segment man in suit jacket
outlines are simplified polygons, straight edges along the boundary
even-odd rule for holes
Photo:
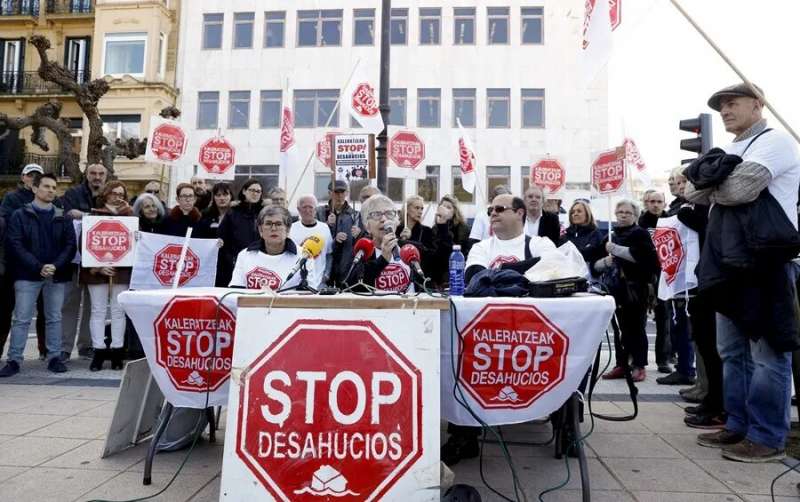
[[[527,236],[536,236],[547,237],[557,246],[560,241],[560,223],[557,214],[548,213],[543,211],[544,197],[542,189],[532,184],[525,192],[524,197],[526,209],[525,232]]]

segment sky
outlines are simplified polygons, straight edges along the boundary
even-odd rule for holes
[[[716,90],[741,81],[736,74],[684,18],[669,0],[623,0],[623,24],[614,34],[614,47],[609,66],[609,145],[619,145],[625,136],[633,137],[653,177],[665,174],[683,159],[691,158],[693,154],[679,150],[679,141],[693,136],[678,129],[678,120],[695,117],[700,113],[713,114],[714,143],[721,146],[733,138],[725,131],[717,114],[706,105],[709,96]],[[800,104],[797,93],[800,88],[800,45],[796,41],[800,11],[800,0],[677,0],[689,14],[744,74],[763,89],[768,101],[796,132],[800,133]],[[776,119],[767,112],[770,127],[782,128]]]

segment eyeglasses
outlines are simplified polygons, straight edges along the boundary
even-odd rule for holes
[[[195,195],[193,194],[185,194],[178,196],[178,199],[185,200],[190,200],[195,199]]]
[[[122,192],[112,191],[110,193],[109,191],[109,196],[124,197],[126,193]]]
[[[160,192],[161,191],[157,189],[155,190],[146,190],[146,193],[154,195],[158,195]]]
[[[502,213],[508,210],[512,210],[513,206],[496,205],[494,206],[490,206],[487,210],[487,215],[490,216],[494,213],[492,212]]]
[[[615,214],[618,215],[634,215],[635,213],[631,211],[615,211]]]
[[[262,223],[262,227],[270,229],[280,229],[286,226],[284,224],[283,222],[270,221],[266,221]]]
[[[382,211],[373,211],[368,213],[368,218],[374,220],[379,220],[383,217],[389,219],[393,219],[397,217],[398,212],[393,209]]]

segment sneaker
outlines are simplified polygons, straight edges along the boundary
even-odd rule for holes
[[[696,441],[698,445],[711,448],[721,448],[734,445],[744,440],[745,436],[743,434],[735,433],[723,428],[716,432],[699,434]]]
[[[49,360],[48,365],[48,370],[54,373],[63,373],[68,371],[66,366],[60,359],[60,357],[54,357]]]
[[[723,413],[703,413],[705,414],[689,415],[684,418],[685,424],[690,427],[700,429],[724,429],[726,424],[727,416]]]
[[[615,366],[614,368],[603,375],[602,376],[603,379],[621,379],[625,377],[625,373],[623,368],[619,366]]]
[[[675,371],[664,377],[657,378],[656,381],[658,384],[665,385],[694,385],[695,381],[695,377],[690,377],[678,372],[679,371]]]
[[[0,371],[0,378],[5,377],[10,377],[19,373],[20,367],[19,363],[15,361],[9,360],[6,364]]]
[[[450,466],[457,464],[461,459],[476,458],[479,454],[480,450],[477,437],[466,437],[454,434],[449,437],[447,442],[441,448],[441,460],[445,465]]]
[[[722,449],[722,456],[727,459],[741,462],[754,463],[760,463],[778,461],[783,460],[786,456],[784,450],[773,448],[755,443],[749,439],[745,439],[740,442]]]
[[[696,406],[688,406],[683,409],[687,415],[693,415],[706,414],[711,412],[704,403],[702,403]]]
[[[672,367],[668,364],[658,364],[657,368],[659,373],[667,374],[671,374],[673,372]]]
[[[60,360],[65,363],[69,361],[71,357],[71,354],[68,352],[65,351],[61,352]]]

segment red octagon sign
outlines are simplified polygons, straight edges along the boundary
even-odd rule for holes
[[[348,501],[379,500],[422,455],[422,381],[420,372],[370,321],[298,320],[284,331],[244,372],[239,400],[236,453],[275,499],[296,501],[337,500]],[[330,350],[333,345],[347,350]]]
[[[158,159],[169,162],[172,162],[180,159],[185,151],[187,140],[185,132],[178,126],[171,124],[161,124],[154,129],[152,133],[152,141],[151,146],[152,152]]]
[[[413,169],[417,168],[425,158],[425,147],[424,143],[415,133],[407,131],[400,131],[393,135],[389,143],[389,157],[397,167]]]
[[[235,316],[214,297],[184,297],[176,296],[163,309],[154,323],[154,330],[156,341],[156,362],[164,368],[175,388],[182,391],[197,392],[215,391],[228,379],[231,369],[235,328]]]
[[[114,264],[118,262],[133,249],[133,244],[130,233],[127,227],[119,221],[109,220],[105,220],[97,223],[87,232],[86,250],[98,261],[110,264]]]
[[[245,277],[246,279],[246,287],[249,289],[256,289],[260,290],[268,288],[274,290],[278,290],[282,282],[281,277],[273,271],[262,267],[256,267],[248,272]]]
[[[360,115],[367,117],[375,116],[379,111],[378,103],[375,97],[374,90],[367,82],[361,82],[356,88],[352,97],[352,108]]]
[[[541,188],[547,194],[552,194],[557,192],[563,188],[565,184],[565,169],[557,159],[549,158],[545,158],[535,163],[531,168],[531,183]]]
[[[336,132],[328,132],[323,139],[320,140],[317,144],[316,151],[316,155],[321,164],[328,168],[332,168],[332,140],[335,135],[339,133]]]
[[[233,167],[235,162],[235,149],[228,141],[223,138],[211,138],[201,146],[199,154],[199,162],[204,169],[209,173],[214,174],[223,174]]]
[[[652,237],[662,269],[666,276],[666,282],[671,285],[677,277],[678,272],[685,257],[679,233],[676,229],[668,227],[657,227]]]
[[[171,244],[166,246],[156,253],[154,257],[153,273],[162,285],[167,286],[171,286],[174,279],[180,257],[182,246],[175,244]],[[182,286],[198,274],[200,265],[200,261],[198,257],[191,249],[187,248],[183,269],[179,281],[179,286]]]
[[[528,407],[538,398],[562,381],[565,374],[569,343],[567,336],[532,305],[490,304],[485,306],[463,330],[463,361],[458,374],[460,384],[486,409],[511,409]]]
[[[625,180],[624,153],[624,149],[618,148],[600,153],[594,161],[591,167],[592,180],[592,184],[596,191],[602,195],[615,193],[620,190]]]

